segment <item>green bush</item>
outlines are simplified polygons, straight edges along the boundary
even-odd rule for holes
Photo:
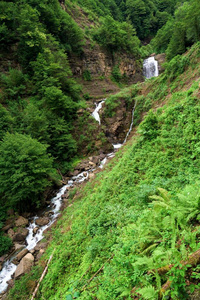
[[[50,180],[55,179],[55,173],[52,167],[53,160],[46,154],[46,146],[41,144],[36,140],[27,135],[17,134],[6,134],[3,139],[0,145],[0,177],[1,185],[0,189],[1,201],[1,205],[9,207],[15,207],[21,210],[26,210],[34,206],[41,206],[42,202],[42,194],[51,183]]]

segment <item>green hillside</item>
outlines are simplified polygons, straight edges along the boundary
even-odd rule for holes
[[[99,126],[91,115],[96,100],[107,98],[103,113],[105,117],[113,117],[123,102],[127,112],[135,104],[134,127],[128,142],[95,178],[82,187],[76,187],[70,194],[69,205],[46,238],[49,243],[46,253],[30,273],[17,280],[6,299],[13,300],[29,299],[49,257],[53,252],[53,259],[35,299],[45,300],[96,299],[100,300],[149,299],[193,299],[194,291],[199,289],[199,264],[200,260],[199,245],[199,216],[200,122],[199,92],[200,84],[200,5],[199,0],[50,0],[0,1],[0,184],[0,257],[13,249],[10,237],[1,230],[5,225],[8,209],[17,214],[29,213],[44,207],[52,194],[82,159],[104,152],[108,153],[111,147],[106,126]],[[166,61],[162,67],[165,71],[156,78],[145,81],[142,74],[142,61],[153,53],[166,55]],[[120,66],[124,59],[124,70],[130,66],[132,82]],[[95,77],[91,75],[88,64],[94,64]],[[105,62],[104,74],[98,71]],[[80,64],[84,65],[82,74]]]
[[[132,97],[137,102],[135,114],[135,126],[139,123],[145,111],[148,111],[128,142],[116,155],[103,171],[96,175],[96,179],[90,182],[73,198],[69,202],[73,206],[67,207],[57,225],[52,231],[53,238],[44,258],[32,272],[16,282],[14,289],[10,291],[8,299],[29,299],[32,290],[36,279],[40,276],[44,260],[54,253],[48,272],[42,282],[36,299],[103,299],[189,299],[194,290],[199,288],[199,269],[198,264],[200,260],[199,245],[199,201],[200,197],[199,180],[200,159],[199,154],[199,124],[200,110],[199,104],[200,66],[200,44],[196,43],[186,55],[176,57],[166,65],[166,71],[157,78],[149,80],[145,83],[132,86],[124,91],[124,98]]]

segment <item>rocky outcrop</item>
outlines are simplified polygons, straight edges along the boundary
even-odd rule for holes
[[[159,73],[161,73],[165,70],[163,65],[166,61],[166,54],[164,53],[159,54],[155,55],[155,60],[159,61],[158,62],[158,67]]]
[[[40,218],[36,219],[35,223],[37,224],[35,225],[42,226],[47,225],[49,222],[50,221],[49,218],[45,217]]]
[[[28,224],[28,219],[25,218],[21,216],[15,221],[16,228],[17,227],[27,226]]]
[[[113,110],[113,115],[112,117],[108,117],[105,109],[102,110],[101,117],[102,123],[105,127],[106,128],[105,133],[106,137],[107,137],[111,144],[119,143],[123,143],[123,142],[130,127],[132,115],[132,110],[134,106],[134,100],[133,103],[129,106],[131,107],[127,108],[127,104],[123,98],[118,100],[119,105]]]
[[[29,254],[25,254],[27,255],[23,257],[18,266],[15,272],[15,279],[19,278],[22,274],[28,273],[33,265],[34,261],[34,257],[31,253],[27,253]]]
[[[72,70],[74,76],[88,80],[95,80],[95,84],[98,79],[101,78],[101,80],[110,78],[114,67],[118,66],[119,69],[122,76],[126,77],[129,83],[135,83],[139,81],[143,80],[142,65],[137,61],[133,55],[126,53],[117,53],[113,54],[105,49],[96,44],[93,48],[88,41],[86,45],[83,47],[83,51],[80,57],[74,54],[70,54],[69,57],[70,66]],[[106,87],[107,91],[105,92],[109,92],[109,88]]]

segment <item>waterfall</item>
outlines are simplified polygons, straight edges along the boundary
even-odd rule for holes
[[[150,57],[146,59],[145,58],[143,65],[143,72],[144,76],[148,79],[152,77],[157,77],[159,75],[158,68],[158,63],[155,59],[154,57]]]
[[[99,112],[102,107],[102,105],[105,101],[105,99],[101,101],[98,105],[96,103],[96,108],[92,114],[92,115],[95,119],[95,120],[99,122],[99,126],[101,123],[99,113]]]

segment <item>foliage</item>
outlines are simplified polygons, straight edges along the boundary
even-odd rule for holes
[[[166,24],[157,32],[156,36],[151,43],[153,47],[156,51],[162,52],[166,50],[167,57],[169,60],[179,54],[183,54],[189,46],[190,46],[194,43],[198,42],[200,38],[200,4],[198,0],[188,0],[181,3],[176,10],[174,18],[170,18]]]
[[[131,299],[135,297],[142,299],[158,299],[162,285],[171,279],[171,288],[163,297],[175,299],[184,299],[188,293],[188,282],[197,283],[199,276],[196,268],[184,264],[190,255],[199,249],[199,206],[200,202],[199,175],[200,162],[199,157],[199,103],[198,99],[199,87],[199,79],[192,84],[191,73],[198,78],[199,55],[197,55],[199,48],[196,44],[186,56],[190,58],[190,63],[180,72],[175,70],[172,77],[168,79],[168,70],[159,77],[122,91],[118,94],[109,98],[110,104],[115,106],[123,94],[128,104],[137,99],[137,103],[141,105],[138,109],[137,114],[143,114],[141,107],[146,103],[146,111],[150,109],[149,100],[154,109],[147,113],[133,138],[121,151],[117,152],[115,157],[106,167],[104,171],[96,175],[96,179],[87,183],[78,198],[69,200],[71,205],[66,209],[57,225],[53,230],[53,240],[46,253],[47,259],[55,248],[53,260],[49,266],[49,270],[42,282],[38,295],[38,299],[64,299],[78,296],[78,299]],[[168,95],[165,90],[171,91],[172,86],[183,81],[183,90],[180,84]],[[19,297],[14,288],[9,297],[13,300]],[[161,108],[155,109],[161,101],[166,102]],[[18,280],[18,289],[21,284]],[[193,65],[198,66],[194,70]]]
[[[136,37],[136,33],[133,27],[129,24],[125,22],[121,23],[114,20],[112,17],[108,16],[109,17],[102,18],[101,21],[101,26],[97,29],[95,30],[93,34],[94,38],[97,42],[105,47],[106,47],[112,52],[114,51],[125,50],[136,55],[138,54],[139,43],[139,39]]]
[[[54,171],[52,167],[52,159],[46,153],[46,147],[29,136],[18,134],[8,134],[5,135],[3,140],[0,145],[0,177],[2,185],[0,189],[1,199],[1,205],[5,205],[5,199],[6,201],[6,206],[11,206],[23,210],[35,205],[40,206],[41,194],[50,183],[49,178],[55,177]]]

